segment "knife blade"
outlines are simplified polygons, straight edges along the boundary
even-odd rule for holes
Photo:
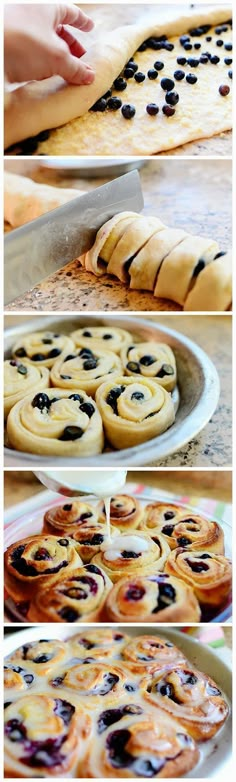
[[[20,295],[31,289],[38,283],[90,249],[95,239],[97,231],[106,221],[116,214],[123,211],[133,211],[140,212],[144,205],[139,174],[136,169],[90,192],[73,200],[66,204],[51,211],[13,231],[4,238],[4,304],[7,305]]]

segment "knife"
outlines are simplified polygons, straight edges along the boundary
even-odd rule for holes
[[[49,212],[8,234],[4,241],[4,305],[8,304],[18,297],[31,289],[38,283],[90,249],[93,244],[98,230],[106,221],[119,212],[128,211],[140,212],[144,205],[139,174],[136,169],[90,192],[73,200],[68,203]]]

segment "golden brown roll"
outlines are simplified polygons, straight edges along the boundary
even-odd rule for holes
[[[104,441],[102,419],[95,402],[82,391],[72,392],[53,388],[35,395],[30,395],[16,404],[10,412],[7,422],[7,432],[10,445],[17,450],[40,455],[69,456],[83,456],[96,455],[102,451]]]
[[[52,507],[47,510],[44,516],[43,531],[52,534],[70,534],[80,528],[85,523],[96,524],[98,520],[98,510],[94,505],[79,501],[70,501],[63,504]]]
[[[170,555],[165,565],[166,572],[179,578],[188,584],[192,587],[201,605],[206,608],[209,606],[219,607],[225,603],[230,594],[232,586],[232,566],[230,561],[223,556],[212,553],[199,551],[191,551],[181,548],[176,548]]]
[[[220,554],[224,554],[224,533],[222,527],[215,521],[211,521],[203,516],[198,514],[193,513],[176,504],[159,502],[155,502],[146,506],[144,518],[141,524],[141,528],[153,535],[160,533],[164,536],[172,550],[179,546],[193,550],[211,551]]]
[[[103,349],[96,349],[92,350],[87,348],[76,349],[71,356],[61,357],[56,361],[51,371],[51,382],[54,387],[75,390],[79,389],[83,390],[89,395],[94,396],[97,389],[101,384],[111,379],[110,376],[112,373],[114,380],[122,371],[122,364],[120,359],[116,354],[110,350],[106,350],[104,345]]]
[[[12,353],[14,358],[19,359],[23,359],[24,363],[47,367],[50,369],[53,365],[58,357],[63,355],[64,356],[73,352],[74,346],[72,338],[67,336],[49,331],[42,331],[23,335],[18,339],[13,348]]]
[[[172,391],[176,385],[177,379],[175,356],[169,345],[153,341],[150,341],[124,347],[121,352],[121,358],[125,372],[129,376],[140,375],[144,377],[154,379],[158,384],[162,386],[168,391]]]
[[[161,535],[154,542],[147,533],[134,530],[133,534],[122,533],[116,538],[102,545],[99,553],[94,556],[92,562],[103,569],[114,583],[123,576],[142,575],[153,573],[163,570],[165,562],[170,552],[169,547]]]
[[[185,666],[174,666],[172,670],[164,673],[155,673],[146,677],[142,684],[146,689],[145,697],[152,704],[165,711],[182,725],[195,740],[205,741],[215,735],[225,721],[228,714],[228,707],[221,692],[212,679],[189,665]]]
[[[164,573],[147,576],[133,576],[123,578],[113,585],[106,602],[106,615],[109,620],[117,622],[145,622],[149,623],[176,622],[199,622],[201,616],[200,607],[193,590],[181,581]]]
[[[135,446],[156,437],[168,429],[174,421],[175,417],[174,405],[169,393],[152,379],[140,378],[128,377],[118,377],[113,383],[109,381],[101,385],[96,392],[96,401],[102,417],[105,433],[110,444],[118,450]]]
[[[162,637],[155,635],[143,635],[143,634],[130,640],[124,648],[122,654],[123,659],[133,673],[145,674],[145,671],[151,673],[157,671],[163,671],[172,669],[174,665],[181,665],[186,663],[186,659],[182,652],[170,641]]]
[[[49,682],[53,687],[59,696],[69,697],[71,691],[74,692],[76,699],[85,707],[89,709],[100,709],[101,707],[106,708],[128,698],[132,701],[133,698],[138,696],[141,691],[139,684],[139,677],[131,674],[123,665],[118,662],[113,663],[109,662],[103,663],[99,661],[92,661],[88,664],[72,664],[69,666],[62,666],[58,671],[56,677]]]
[[[77,623],[86,621],[97,622],[102,621],[105,601],[112,585],[109,579],[103,571],[93,565],[87,565],[83,567],[76,568],[70,573],[59,574],[58,578],[47,588],[43,587],[35,592],[29,608],[28,619],[33,622],[62,622]]]
[[[10,545],[7,549],[4,556],[5,574],[5,586],[8,592],[13,599],[18,602],[31,599],[41,585],[45,589],[51,586],[57,578],[59,571],[61,576],[65,571],[68,577],[76,567],[80,566],[82,562],[78,553],[76,543],[70,538],[58,538],[55,536],[45,535],[34,535],[18,541]]]
[[[53,675],[59,664],[60,665],[66,660],[67,656],[68,647],[65,642],[57,640],[47,640],[43,639],[38,641],[25,642],[22,646],[15,650],[6,660],[6,664],[18,664],[27,666],[27,669],[35,675],[41,678]]]
[[[96,628],[94,629],[84,628],[83,632],[77,634],[70,640],[70,648],[73,656],[78,658],[86,659],[89,657],[89,661],[105,661],[108,659],[120,660],[122,651],[129,639],[129,636],[118,629],[114,629],[111,627],[104,626],[103,628]]]
[[[103,351],[103,349],[111,351],[119,355],[122,348],[132,342],[132,335],[124,329],[109,326],[104,327],[100,326],[91,326],[78,329],[71,334],[71,338],[78,349],[79,347],[88,349]]]
[[[4,362],[4,417],[6,418],[13,406],[31,392],[34,393],[47,388],[49,385],[49,370],[45,367],[40,368],[39,366],[30,365],[15,359],[11,359]]]
[[[142,506],[138,498],[123,494],[121,494],[111,498],[110,503],[110,521],[112,526],[117,528],[122,532],[137,529],[141,523],[144,513]],[[106,515],[104,503],[102,500],[98,505],[99,517],[99,521],[106,524]]]
[[[127,703],[109,711],[109,719],[107,711],[101,711],[97,718],[97,727],[89,745],[84,760],[79,764],[78,775],[87,778],[144,778],[148,777],[175,778],[183,776],[195,766],[199,758],[199,751],[193,739],[173,720],[163,712],[155,713],[138,704]]]
[[[91,730],[91,720],[81,706],[74,706],[70,699],[55,698],[52,694],[43,692],[28,696],[24,696],[6,707],[4,714],[5,760],[5,772],[8,777],[54,776],[55,777],[67,775],[72,772],[75,761],[79,759],[84,748],[84,740],[88,737]]]
[[[98,553],[99,553],[103,544],[107,544],[119,535],[119,530],[110,526],[109,534],[108,536],[108,531],[104,524],[91,524],[89,519],[88,521],[83,523],[78,529],[70,533],[77,545],[77,550],[83,562],[86,563],[90,562],[93,557]]]
[[[7,698],[10,700],[12,694],[18,693],[19,690],[21,693],[33,687],[36,680],[36,678],[32,672],[31,673],[27,667],[27,663],[24,667],[18,665],[16,660],[15,663],[6,661],[4,667],[4,689],[6,693]]]

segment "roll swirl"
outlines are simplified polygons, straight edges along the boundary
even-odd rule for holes
[[[11,359],[4,362],[4,417],[7,417],[12,407],[19,401],[25,398],[26,395],[43,390],[49,386],[49,370],[45,367],[41,367],[30,365],[15,359]]]
[[[109,620],[116,622],[145,622],[149,623],[174,622],[199,622],[201,614],[199,605],[192,588],[188,586],[178,579],[163,573],[153,575],[124,577],[114,584],[107,598],[106,605],[106,614]]]
[[[104,708],[119,702],[127,698],[131,699],[139,694],[140,690],[139,683],[139,679],[133,675],[119,663],[104,663],[91,660],[90,665],[72,664],[70,666],[59,669],[56,678],[51,680],[50,683],[60,695],[63,687],[64,697],[69,697],[71,689],[75,694],[76,699],[89,709],[99,709],[102,701]]]
[[[121,357],[125,372],[128,376],[141,375],[141,376],[154,379],[158,384],[162,386],[168,391],[172,391],[176,384],[177,378],[175,357],[173,352],[169,345],[151,341],[149,342],[139,343],[123,348],[121,352]]]
[[[132,534],[122,533],[112,541],[102,544],[100,552],[94,556],[92,562],[106,571],[113,584],[123,576],[143,575],[163,570],[165,562],[170,552],[169,546],[160,535],[155,542],[145,533],[136,531]]]
[[[98,510],[94,505],[79,501],[69,502],[49,508],[44,515],[43,527],[43,531],[52,534],[70,534],[75,531],[85,523],[89,522],[92,525],[98,523]]]
[[[34,595],[30,605],[28,616],[30,621],[57,622],[62,622],[77,623],[87,621],[102,621],[103,611],[106,598],[112,585],[109,579],[102,570],[92,565],[85,565],[84,567],[76,568],[67,575],[67,570],[62,574],[60,573],[57,579],[48,587],[39,588]]]
[[[93,557],[100,551],[103,544],[107,544],[119,535],[119,530],[110,526],[110,536],[104,524],[91,524],[89,519],[88,522],[84,522],[78,529],[73,531],[70,533],[77,545],[78,552],[83,562],[86,563],[90,562]]]
[[[8,592],[13,599],[17,601],[31,599],[40,586],[44,588],[50,587],[56,579],[59,572],[61,576],[64,570],[67,574],[72,574],[72,571],[82,563],[77,550],[76,544],[71,538],[58,538],[54,536],[37,535],[28,537],[10,545],[6,551],[4,556],[5,572],[5,585]]]
[[[209,519],[201,515],[190,512],[179,505],[170,503],[155,502],[146,506],[144,518],[141,524],[142,529],[149,531],[152,536],[159,533],[164,535],[171,549],[178,547],[207,551],[224,554],[224,535],[222,527],[216,522]]]
[[[114,379],[121,374],[122,369],[122,365],[120,360],[116,353],[108,350],[93,350],[86,348],[82,348],[74,351],[70,356],[60,357],[55,363],[51,371],[51,382],[54,387],[76,390],[79,389],[83,390],[88,394],[94,396],[97,389],[101,383],[111,380],[110,375],[112,374]]]
[[[47,390],[47,394],[43,392],[35,395],[30,395],[16,404],[10,412],[7,422],[7,432],[10,445],[17,450],[40,455],[75,456],[86,456],[98,454],[102,451],[104,439],[103,434],[102,420],[95,402],[82,391],[76,393],[55,388]]]
[[[58,357],[73,352],[74,346],[72,338],[61,334],[54,333],[50,331],[43,331],[23,335],[18,339],[13,348],[13,358],[18,359],[23,359],[24,363],[47,367],[50,369],[53,365]]]
[[[145,442],[159,435],[168,429],[174,421],[175,415],[173,402],[168,392],[153,380],[141,377],[137,380],[133,377],[118,377],[115,382],[108,382],[101,385],[96,392],[96,401],[101,414],[106,435],[109,442],[113,447],[119,450],[125,448],[132,447]]]
[[[230,594],[232,585],[232,566],[230,561],[223,556],[208,552],[197,551],[195,550],[190,551],[182,548],[176,548],[170,555],[165,565],[166,572],[179,578],[192,587],[201,605],[205,607],[218,607],[225,603]]]
[[[84,627],[84,630],[73,637],[70,643],[71,650],[74,657],[80,657],[86,659],[91,657],[93,661],[100,661],[102,662],[111,659],[120,660],[122,651],[130,637],[118,629],[114,629],[110,627],[104,626],[103,628],[89,629]]]
[[[196,740],[205,741],[215,735],[227,717],[228,711],[228,706],[221,692],[215,682],[209,677],[188,665],[186,666],[174,666],[172,670],[161,674],[155,673],[145,679],[142,684],[146,689],[145,698],[152,704],[163,710],[176,719],[188,732]]]
[[[117,327],[113,327],[109,326],[94,326],[77,329],[71,333],[71,338],[77,348],[87,348],[87,349],[103,351],[104,348],[120,355],[121,349],[132,342],[132,336],[127,330]]]
[[[144,511],[138,498],[122,494],[111,498],[110,503],[110,521],[112,526],[117,528],[122,532],[132,530],[138,528],[142,520]],[[106,524],[106,515],[104,503],[102,500],[98,505],[99,521]]]
[[[131,671],[142,674],[146,672],[152,673],[154,671],[163,671],[172,669],[174,665],[181,665],[186,663],[186,659],[182,652],[171,642],[165,638],[154,635],[141,635],[130,640],[124,648],[122,654],[123,659]]]
[[[6,660],[6,664],[17,664],[22,663],[22,667],[26,665],[28,670],[34,674],[34,676],[43,677],[53,674],[57,667],[65,661],[67,657],[67,645],[65,642],[57,640],[41,640],[37,641],[27,642],[15,650]]]
[[[28,689],[34,685],[35,680],[35,676],[31,673],[27,667],[18,666],[17,662],[13,663],[6,661],[7,665],[4,665],[4,688],[7,692],[7,697],[11,698],[11,690],[15,693],[19,691],[23,691]]]

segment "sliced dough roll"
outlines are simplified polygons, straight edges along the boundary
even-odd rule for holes
[[[166,257],[161,267],[154,291],[155,296],[170,299],[184,305],[191,283],[192,279],[200,273],[203,267],[214,259],[219,250],[218,243],[206,237],[187,235]]]
[[[107,268],[107,272],[113,274],[123,282],[127,282],[129,280],[128,269],[133,258],[141,249],[155,232],[163,225],[158,218],[141,216],[138,220],[133,221],[124,234],[118,242],[112,255]]]
[[[159,230],[153,235],[136,256],[132,262],[129,273],[130,275],[130,289],[143,289],[153,291],[155,286],[157,275],[164,259],[168,253],[186,237],[186,232],[180,229],[171,229],[164,225],[160,222]]]
[[[229,309],[232,299],[232,255],[230,251],[225,254],[206,266],[201,272],[197,278],[194,286],[188,295],[184,305],[184,310],[195,311],[223,311]]]
[[[92,248],[85,254],[85,263],[84,263],[86,270],[90,271],[97,275],[101,275],[106,273],[106,265],[101,256],[101,252],[113,230],[120,222],[128,218],[132,220],[135,218],[139,218],[138,214],[134,212],[123,212],[115,215],[100,228],[96,236],[96,239]]]

